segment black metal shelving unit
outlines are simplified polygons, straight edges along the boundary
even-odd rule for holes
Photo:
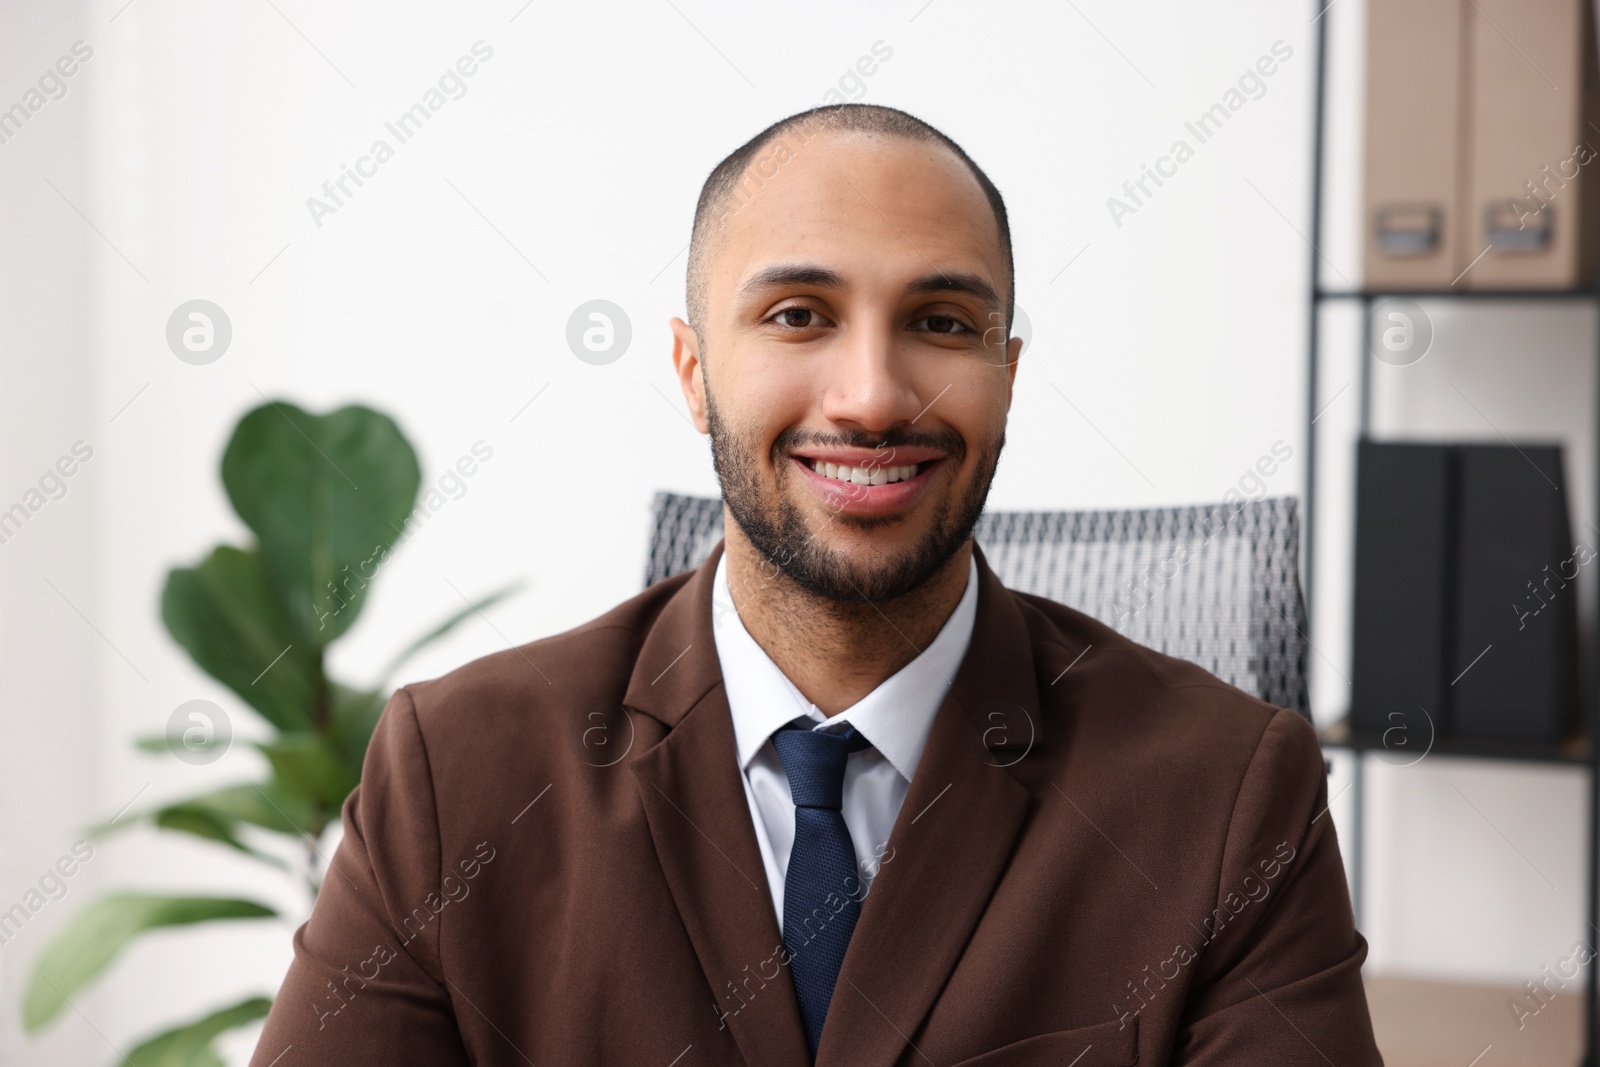
[[[1316,489],[1319,348],[1322,307],[1329,302],[1357,301],[1361,307],[1360,411],[1358,439],[1369,434],[1372,390],[1371,315],[1374,302],[1391,297],[1415,301],[1592,301],[1600,310],[1600,278],[1594,286],[1569,289],[1453,290],[1327,290],[1322,288],[1319,249],[1322,236],[1324,148],[1327,81],[1328,2],[1317,0],[1316,76],[1313,132],[1309,283],[1306,474],[1303,579],[1309,621],[1315,587],[1315,533],[1318,508]],[[1492,760],[1573,765],[1587,767],[1589,780],[1588,845],[1585,869],[1587,893],[1585,942],[1600,951],[1590,932],[1600,936],[1600,883],[1597,879],[1597,863],[1600,859],[1600,746],[1594,742],[1600,738],[1600,605],[1595,605],[1596,620],[1590,627],[1584,679],[1582,735],[1552,745],[1450,737],[1436,738],[1430,751],[1439,755]],[[1322,732],[1324,748],[1345,748],[1351,752],[1354,817],[1350,842],[1352,895],[1358,921],[1361,914],[1364,859],[1365,765],[1367,753],[1388,751],[1381,735],[1350,730],[1345,720]],[[1597,971],[1600,959],[1592,959],[1584,968],[1584,1027],[1581,1065],[1599,1067],[1597,1040]],[[1600,508],[1600,465],[1596,466],[1596,506]],[[1596,323],[1596,359],[1600,361],[1600,320]],[[1597,389],[1595,410],[1600,418],[1600,393]]]

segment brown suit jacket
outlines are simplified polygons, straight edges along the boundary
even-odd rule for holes
[[[842,965],[816,1063],[844,1067],[1012,1067],[1023,1064],[1378,1065],[1361,977],[1367,942],[1355,931],[1315,733],[1302,717],[1247,696],[1193,665],[1146,650],[1072,608],[1005,588],[978,551],[978,613],[969,649],[942,704]],[[258,1045],[251,1065],[735,1065],[799,1067],[810,1059],[745,796],[712,631],[711,585],[721,543],[699,569],[668,578],[578,628],[475,661],[439,679],[401,687],[386,706],[367,754],[362,782],[343,807],[343,836]]]

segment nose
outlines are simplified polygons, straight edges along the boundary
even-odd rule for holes
[[[920,395],[924,389],[911,358],[898,344],[897,332],[887,320],[870,322],[859,320],[841,338],[824,370],[822,413],[831,423],[873,433],[883,432],[900,423],[908,424],[919,416],[935,397]]]

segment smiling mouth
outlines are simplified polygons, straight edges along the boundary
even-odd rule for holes
[[[806,457],[797,457],[818,475],[837,481],[859,485],[881,485],[910,480],[939,461],[935,460],[912,464],[865,467],[856,467],[817,460]]]

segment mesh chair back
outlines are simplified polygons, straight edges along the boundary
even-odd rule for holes
[[[1306,678],[1306,620],[1298,573],[1298,517],[1293,497],[1271,497],[1232,509],[1225,505],[1116,510],[1036,512],[985,512],[974,531],[990,565],[1008,588],[1045,597],[1089,614],[1142,645],[1197,664],[1227,682],[1267,702],[1310,717]],[[654,523],[645,585],[699,565],[723,535],[722,500],[658,492],[653,503]]]

